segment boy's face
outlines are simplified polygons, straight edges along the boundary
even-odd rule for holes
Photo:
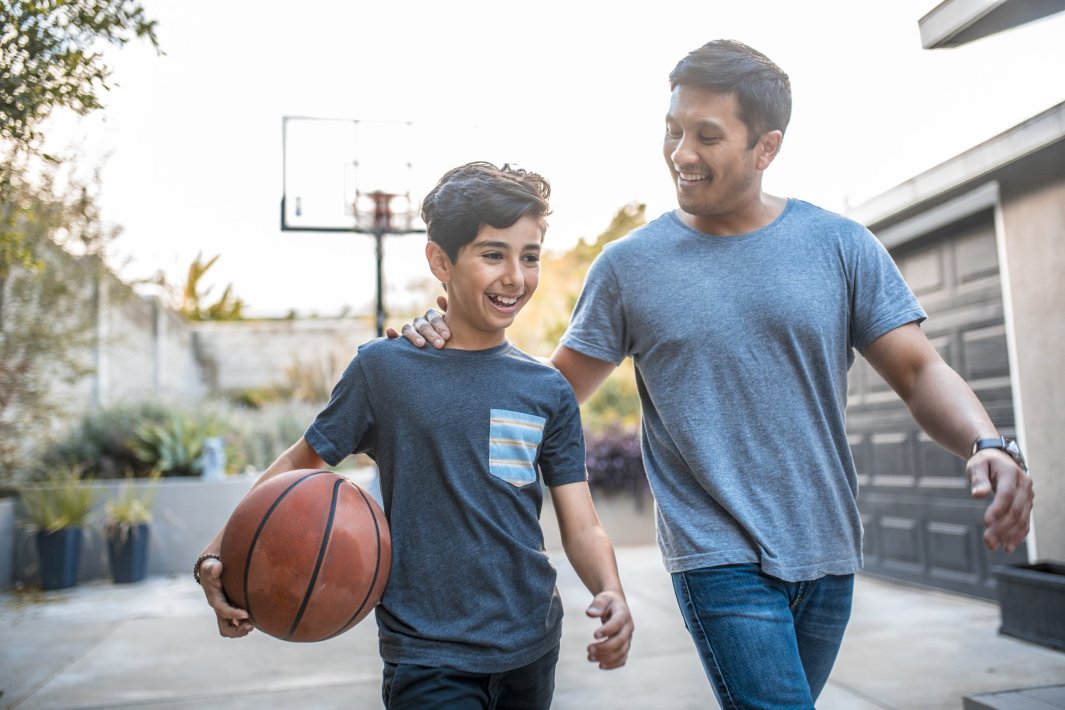
[[[448,305],[446,319],[453,336],[448,345],[462,349],[482,349],[501,344],[505,338],[505,330],[534,293],[538,284],[541,246],[544,230],[544,224],[533,216],[524,216],[509,228],[501,229],[484,225],[474,240],[460,249],[457,260],[453,264],[436,244],[430,243],[427,253],[434,273],[447,287]]]

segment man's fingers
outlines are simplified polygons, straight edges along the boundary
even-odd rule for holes
[[[425,345],[425,341],[417,332],[411,324],[404,324],[401,331],[403,337],[404,337],[414,345],[420,348]]]
[[[414,329],[423,336],[425,340],[432,344],[434,348],[440,349],[444,347],[446,341],[450,336],[450,332],[443,318],[442,314],[434,309],[429,309],[424,317],[420,316],[414,320]]]
[[[440,310],[446,312],[448,304],[448,300],[446,296],[441,295],[437,297],[437,303]]]

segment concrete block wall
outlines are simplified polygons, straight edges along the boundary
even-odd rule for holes
[[[286,369],[297,362],[305,366],[324,368],[335,379],[355,354],[358,345],[375,336],[369,321],[351,319],[277,320],[193,323],[191,327],[195,335],[195,348],[206,386],[211,391],[228,391],[269,386],[282,380]]]

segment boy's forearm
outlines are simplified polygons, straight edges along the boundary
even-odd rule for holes
[[[563,548],[570,563],[587,589],[594,595],[604,592],[613,592],[624,598],[624,593],[620,579],[613,547],[604,529],[599,524],[587,526],[577,533],[569,535],[563,534]]]

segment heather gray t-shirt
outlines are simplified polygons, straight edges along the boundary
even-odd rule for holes
[[[391,574],[377,613],[381,655],[388,662],[450,667],[470,672],[489,673],[515,669],[539,658],[559,643],[562,613],[555,572],[548,559],[539,522],[543,494],[541,483],[552,486],[586,480],[584,443],[578,407],[572,390],[562,375],[508,344],[481,351],[418,349],[405,340],[376,340],[362,346],[335,388],[330,401],[304,436],[323,459],[335,465],[351,452],[366,452],[378,463],[385,514],[389,519],[393,548]]]
[[[926,317],[883,246],[862,225],[793,198],[778,218],[758,232],[718,238],[687,227],[672,211],[607,247],[592,265],[562,344],[588,356],[616,363],[632,355],[642,407],[642,443],[644,460],[656,504],[658,539],[669,572],[738,563],[758,563],[766,573],[791,582],[854,572],[861,568],[862,528],[858,511],[856,474],[845,431],[847,372],[855,356],[883,333]]]

